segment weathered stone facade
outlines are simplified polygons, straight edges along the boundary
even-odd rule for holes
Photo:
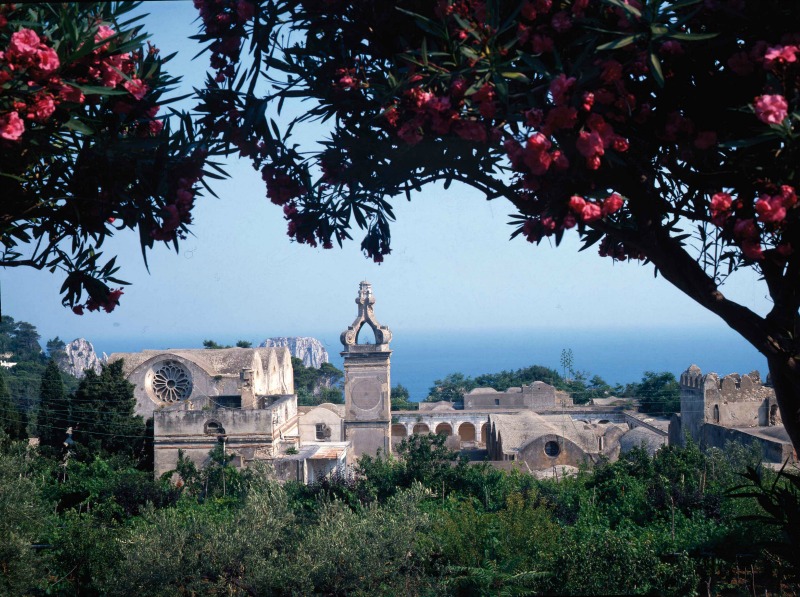
[[[286,348],[231,348],[215,350],[206,349],[148,350],[137,353],[114,353],[109,358],[110,362],[123,358],[124,365],[123,369],[128,379],[135,387],[134,394],[137,402],[136,413],[146,418],[151,417],[154,411],[186,401],[190,402],[209,397],[216,398],[215,403],[225,406],[244,408],[256,408],[264,397],[294,394],[294,380],[290,354]]]
[[[358,296],[355,301],[358,307],[357,319],[340,335],[344,349],[341,354],[344,358],[345,385],[344,389],[345,401],[344,435],[352,447],[350,454],[351,462],[363,455],[374,455],[379,451],[391,452],[390,433],[391,411],[390,396],[391,389],[390,374],[390,360],[391,352],[389,345],[392,335],[388,327],[380,325],[374,315],[374,298],[371,285],[365,281],[360,283]],[[358,343],[359,337],[366,326],[374,334],[374,344]]]
[[[509,388],[504,392],[499,392],[492,388],[477,388],[464,395],[464,410],[485,410],[514,408],[527,409],[533,409],[550,408],[554,406],[568,406],[572,404],[571,399],[563,396],[552,386],[540,381],[536,381],[529,385]]]
[[[788,459],[796,461],[797,457],[782,423],[773,388],[763,384],[757,371],[745,375],[731,374],[720,379],[716,373],[703,374],[696,365],[692,365],[680,376],[681,410],[679,414],[673,415],[669,431],[670,444],[685,444],[686,435],[703,447],[722,447],[729,441],[760,445],[766,459],[775,463]]]

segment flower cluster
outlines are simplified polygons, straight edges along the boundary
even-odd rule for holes
[[[262,167],[262,178],[266,184],[267,190],[267,196],[273,204],[280,205],[285,205],[293,199],[302,195],[306,191],[297,181],[284,171],[270,165]]]
[[[431,137],[447,135],[452,133],[465,140],[477,143],[486,143],[491,135],[490,126],[480,120],[479,115],[489,119],[494,112],[493,103],[493,92],[490,85],[485,85],[473,95],[470,104],[476,107],[474,111],[469,111],[464,94],[466,85],[463,79],[455,79],[448,89],[428,89],[418,86],[413,87],[404,92],[399,101],[385,108],[384,116],[390,128],[394,129],[397,137],[405,143],[412,146],[423,140],[426,136]]]
[[[11,34],[8,44],[4,50],[0,51],[0,83],[10,89],[19,91],[4,92],[6,101],[0,103],[0,138],[10,141],[19,141],[26,129],[25,121],[44,122],[50,118],[60,100],[57,93],[61,81],[55,75],[60,66],[59,57],[53,48],[32,29],[23,28]]]
[[[773,245],[779,255],[786,256],[792,252],[793,248],[784,232],[791,221],[796,222],[798,218],[798,200],[795,188],[789,185],[782,185],[776,188],[765,189],[754,202],[748,204],[742,200],[735,200],[728,192],[720,192],[713,195],[710,200],[709,209],[712,222],[723,229],[741,249],[743,254],[747,259],[758,261],[764,258],[764,242]]]
[[[195,187],[203,175],[202,166],[208,153],[204,150],[196,150],[193,155],[182,160],[175,169],[171,178],[176,181],[174,189],[169,200],[161,211],[161,224],[154,227],[150,234],[154,240],[163,241],[172,241],[178,237],[185,238],[181,231],[192,222],[192,212],[196,192]]]
[[[50,46],[50,42],[35,31],[24,27],[11,34],[6,48],[0,52],[0,84],[5,84],[7,89],[0,104],[0,139],[19,142],[26,130],[26,122],[44,124],[50,121],[57,109],[61,107],[60,121],[67,121],[72,113],[87,102],[82,87],[99,87],[126,91],[128,95],[116,100],[113,108],[116,113],[124,115],[137,111],[143,120],[138,129],[139,136],[159,133],[163,124],[154,117],[159,107],[144,101],[150,87],[135,73],[135,57],[132,53],[115,51],[117,33],[110,27],[102,24],[96,28],[92,44],[93,49],[77,61],[63,64],[56,51]]]
[[[246,25],[256,14],[256,3],[252,0],[194,0],[194,6],[199,12],[207,35],[215,39],[210,47],[211,53],[211,65],[217,72],[215,81],[220,82],[233,78],[236,64],[239,60]]]
[[[113,290],[109,290],[103,299],[99,299],[91,297],[83,304],[75,305],[71,310],[78,315],[83,315],[85,310],[92,312],[97,311],[101,309],[110,314],[119,304],[120,295],[124,294],[123,290],[120,288]]]

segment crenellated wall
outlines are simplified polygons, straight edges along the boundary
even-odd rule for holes
[[[669,431],[669,443],[674,444],[683,444],[687,435],[700,445],[723,447],[723,442],[736,438],[745,443],[757,443],[762,446],[765,457],[769,459],[780,458],[781,454],[787,453],[786,442],[780,433],[765,434],[758,430],[765,428],[782,428],[782,423],[773,388],[763,384],[757,371],[742,375],[735,373],[720,378],[716,373],[703,374],[696,365],[692,365],[680,377],[681,413],[672,416]]]

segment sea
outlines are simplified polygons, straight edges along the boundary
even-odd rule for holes
[[[562,371],[560,363],[562,350],[571,350],[573,355],[573,370],[584,372],[590,377],[598,375],[611,385],[640,381],[645,371],[670,372],[678,376],[692,364],[698,365],[704,373],[713,372],[723,375],[736,372],[747,373],[757,369],[765,380],[768,371],[765,358],[733,331],[727,328],[672,328],[659,328],[568,330],[551,329],[456,331],[441,330],[418,332],[392,328],[391,385],[401,384],[409,389],[412,401],[424,400],[435,381],[456,372],[471,376],[540,365]],[[141,342],[116,337],[107,341],[95,339],[95,347],[98,352],[137,351],[145,348],[190,347],[198,343],[181,343],[180,339],[172,338],[161,341],[151,338],[148,346],[137,346]],[[326,346],[332,363],[341,369],[343,364],[338,334],[321,334],[315,336]]]

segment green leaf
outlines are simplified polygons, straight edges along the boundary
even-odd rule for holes
[[[510,71],[502,72],[501,71],[500,75],[505,78],[524,83],[529,83],[530,79],[527,76],[520,72]]]
[[[649,61],[653,76],[657,83],[659,87],[663,87],[665,83],[663,72],[658,58],[654,52],[649,52]]]
[[[63,125],[65,129],[66,128],[83,134],[90,135],[94,134],[95,131],[84,122],[76,118],[72,118]]]
[[[125,95],[129,93],[125,90],[119,90],[112,88],[101,86],[80,85],[72,82],[68,82],[69,85],[78,89],[85,94],[90,95],[102,95],[106,96],[117,95]]]
[[[718,37],[719,33],[672,33],[667,36],[668,38],[683,41],[699,41],[711,39]]]
[[[629,45],[639,39],[642,35],[629,35],[631,36],[626,36],[614,41],[605,43],[597,47],[597,50],[609,50],[621,48]]]

